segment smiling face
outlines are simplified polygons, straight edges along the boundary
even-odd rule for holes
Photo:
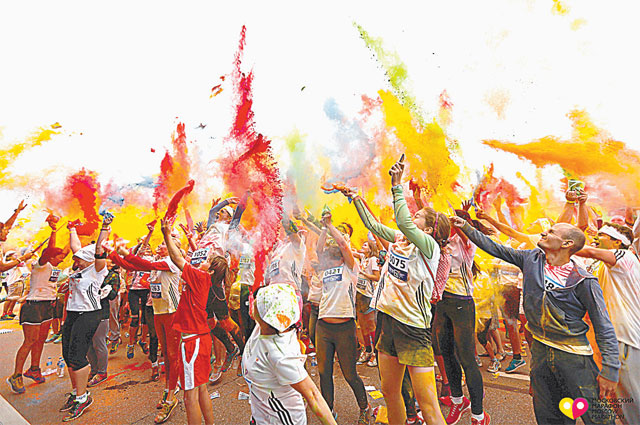
[[[427,226],[427,213],[425,209],[421,209],[414,214],[412,220],[415,225],[421,230],[428,234],[433,234],[433,228]]]
[[[546,252],[556,252],[573,247],[574,241],[566,237],[566,234],[573,226],[562,223],[554,225],[547,231],[541,233],[541,238],[538,243],[538,246]]]
[[[604,233],[599,232],[597,240],[597,246],[602,249],[620,249],[621,241],[615,239]]]

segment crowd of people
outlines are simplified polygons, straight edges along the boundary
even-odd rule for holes
[[[626,424],[640,424],[640,219],[630,207],[625,215],[612,215],[608,221],[591,213],[586,189],[580,184],[569,185],[561,214],[556,220],[543,216],[526,226],[517,226],[504,215],[499,199],[492,215],[470,200],[447,212],[437,211],[414,190],[408,203],[403,186],[404,157],[390,168],[393,219],[383,224],[355,187],[337,187],[353,206],[353,221],[337,223],[326,206],[318,219],[297,209],[283,216],[279,239],[264,262],[264,278],[257,278],[251,233],[241,225],[248,198],[228,198],[212,205],[207,218],[192,227],[174,225],[177,214],[170,209],[160,222],[162,243],[150,245],[157,223],[152,221],[133,247],[110,235],[114,215],[105,212],[100,230],[91,243],[83,247],[72,220],[67,225],[68,243],[57,237],[59,218],[52,214],[46,220],[52,234],[41,246],[3,251],[0,263],[6,295],[1,320],[14,320],[16,308],[25,338],[15,356],[14,373],[5,380],[14,393],[25,394],[24,377],[44,384],[41,365],[44,343],[61,343],[72,389],[61,405],[63,422],[79,418],[94,401],[90,390],[107,380],[109,359],[126,343],[126,357],[148,356],[152,380],[158,381],[164,369],[164,391],[158,395],[156,423],[169,421],[182,393],[189,424],[213,424],[216,416],[207,388],[227,372],[243,376],[249,386],[252,424],[306,424],[308,409],[324,424],[335,424],[333,369],[336,358],[360,412],[358,424],[371,424],[373,412],[356,365],[378,368],[389,424],[457,424],[468,411],[472,425],[490,425],[491,416],[482,403],[486,392],[481,371],[521,373],[528,362],[535,418],[539,424],[576,423],[561,412],[560,401],[565,397],[586,399],[591,407],[582,417],[585,423],[613,424],[616,417]],[[364,242],[353,239],[353,222],[359,219],[369,232]],[[5,240],[24,204],[0,228],[0,242]],[[319,389],[308,374],[310,357],[317,359]],[[30,367],[25,371],[25,361],[30,354]]]

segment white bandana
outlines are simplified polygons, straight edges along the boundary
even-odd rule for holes
[[[631,241],[623,234],[615,228],[607,225],[598,230],[598,233],[602,233],[622,242],[623,244],[627,246],[631,245],[632,241]]]

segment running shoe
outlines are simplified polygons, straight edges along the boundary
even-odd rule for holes
[[[152,373],[151,380],[154,381],[158,381],[159,379],[159,367],[157,364],[156,366],[152,366]]]
[[[63,338],[62,339],[62,334],[58,334],[57,338],[53,341],[55,345],[56,344],[60,344],[61,343]]]
[[[120,344],[120,340],[118,339],[113,341],[112,340],[111,345],[108,353],[112,355],[116,353],[118,349]]]
[[[240,352],[238,347],[235,347],[233,351],[230,353],[228,353],[224,362],[221,369],[222,372],[226,372],[231,366],[234,360],[239,354]]]
[[[476,363],[478,367],[482,367],[483,365],[483,364],[480,358],[476,355],[475,358]]]
[[[134,355],[134,345],[129,344],[128,346],[127,344],[127,358],[129,359],[133,359]]]
[[[421,413],[416,414],[418,415],[412,416],[408,416],[405,423],[407,425],[421,425],[425,423],[422,417],[421,418]]]
[[[356,363],[358,365],[364,364],[364,363],[368,362],[368,361],[371,356],[371,352],[363,351],[362,351]]]
[[[367,361],[367,366],[370,367],[376,367],[378,366],[377,357],[375,354],[370,357],[368,363]]]
[[[472,418],[471,420],[471,424],[474,425],[488,425],[491,423],[491,419],[488,413],[485,410],[484,414],[484,418],[481,420],[480,421]]]
[[[459,422],[460,419],[463,414],[471,409],[471,404],[469,400],[465,397],[463,397],[463,401],[458,404],[452,403],[451,409],[446,419],[446,423],[449,425],[453,425]]]
[[[444,405],[448,407],[451,407],[453,404],[449,395],[445,396],[443,396],[439,397],[439,402]]]
[[[178,404],[178,400],[175,399],[171,402],[165,402],[161,408],[161,412],[154,418],[154,424],[160,424],[166,422],[175,408]]]
[[[96,373],[88,383],[87,386],[91,388],[103,382],[107,379],[107,374],[105,373]]]
[[[87,396],[85,401],[81,403],[77,401],[74,403],[70,411],[69,415],[63,418],[63,422],[66,422],[74,420],[81,416],[88,407],[92,404],[93,400],[91,396],[87,392]]]
[[[67,399],[64,405],[60,408],[59,412],[65,412],[71,410],[74,405],[76,396],[72,393],[67,393],[68,398]]]
[[[491,362],[491,363],[487,369],[488,372],[493,373],[497,373],[501,368],[501,364],[497,359],[493,359]]]
[[[9,316],[10,315],[5,314],[4,313],[1,317],[0,315],[0,320],[3,321],[8,321],[13,319]]]
[[[512,359],[512,360],[508,366],[505,371],[507,373],[513,373],[518,369],[526,365],[526,362],[522,359],[518,360],[516,359]]]
[[[163,395],[160,401],[157,403],[156,408],[157,409],[161,409],[164,404],[166,403],[168,396],[168,390],[164,390],[163,393]]]
[[[15,374],[6,379],[6,381],[10,387],[11,391],[17,394],[22,394],[25,392],[25,388],[23,382],[23,378],[21,374],[15,375]]]
[[[14,319],[16,316],[17,315],[13,313],[9,313],[8,316],[11,318],[9,319]]]
[[[53,333],[45,340],[45,343],[49,343],[53,342],[58,338],[59,334]]]
[[[212,370],[212,372],[209,378],[209,383],[212,384],[216,384],[220,379],[222,375],[222,373],[221,369],[218,369],[214,367]]]
[[[360,411],[359,418],[357,424],[360,425],[370,425],[371,423],[372,416],[371,411],[371,406],[366,407],[368,408],[362,409]]]
[[[43,377],[40,369],[38,368],[35,369],[31,368],[24,372],[23,376],[29,378],[33,380],[37,383],[40,384],[45,382],[45,378]]]
[[[503,353],[498,353],[497,352],[496,357],[498,361],[502,362],[507,356],[506,352],[501,352]]]
[[[140,340],[139,339],[138,344],[141,348],[144,354],[147,355],[149,354],[149,350],[148,346],[144,341]]]

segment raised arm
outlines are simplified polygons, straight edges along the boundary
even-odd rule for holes
[[[462,218],[455,216],[450,218],[451,224],[461,230],[476,246],[494,257],[499,258],[522,269],[524,261],[524,252],[527,251],[518,250],[498,244],[482,233],[472,227]]]
[[[180,251],[173,240],[171,234],[171,230],[175,217],[171,217],[167,218],[166,217],[161,220],[161,228],[162,232],[168,252],[172,262],[181,270],[183,270],[186,262]]]
[[[330,214],[325,214],[322,219],[323,223],[326,227],[329,234],[333,237],[337,244],[341,252],[344,261],[347,266],[351,269],[353,269],[355,264],[355,260],[352,252],[344,237],[336,227],[332,223]]]
[[[4,230],[5,228],[8,233],[9,229],[11,229],[17,218],[20,212],[24,210],[26,208],[27,204],[24,203],[24,200],[22,200],[12,215],[4,224]]]
[[[70,247],[72,251],[73,255],[74,254],[79,250],[83,247],[82,246],[76,230],[77,223],[73,222],[68,222],[67,227],[69,231],[70,243]]]
[[[47,249],[54,249],[56,244],[57,220],[49,217],[55,217],[51,215],[46,219],[51,229],[51,233],[49,239],[47,247],[43,252]],[[43,266],[47,263],[49,259],[45,255],[41,255],[41,256],[38,260],[38,265]]]
[[[610,267],[614,267],[617,262],[615,251],[596,248],[591,246],[585,245],[583,249],[574,254],[583,257],[590,258],[600,260]]]
[[[584,231],[588,228],[589,224],[589,211],[587,203],[588,196],[586,192],[582,191],[578,196],[578,210],[577,227]]]
[[[380,223],[369,210],[364,200],[358,195],[353,198],[356,209],[365,227],[380,238],[389,242],[395,242],[395,236],[396,232],[392,229]]]
[[[216,222],[216,216],[219,211],[226,206],[232,203],[238,203],[239,199],[234,197],[229,198],[219,202],[212,207],[209,212],[207,222],[207,230]]]
[[[107,241],[111,230],[110,225],[113,220],[113,215],[107,212],[104,216],[102,226],[100,233],[96,242],[95,251],[95,270],[98,272],[102,271],[106,266],[106,260],[107,254],[103,246],[103,242]]]
[[[524,243],[530,246],[531,242],[528,235],[520,232],[512,228],[508,225],[500,222],[490,217],[487,213],[480,209],[476,209],[476,217],[479,219],[483,219],[487,221],[492,225],[499,231],[507,236],[515,239],[521,243]]]

